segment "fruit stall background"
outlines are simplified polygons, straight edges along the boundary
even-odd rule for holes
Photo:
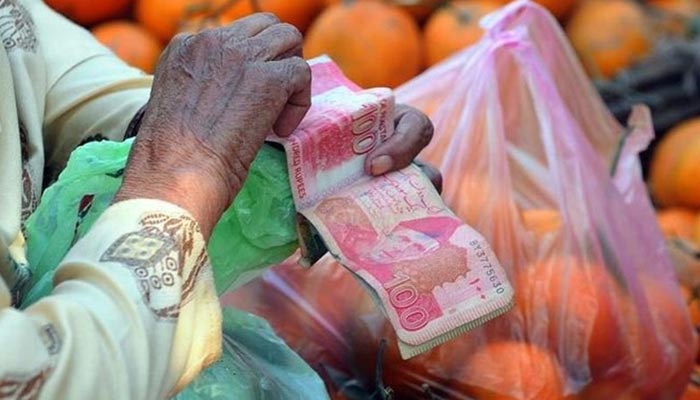
[[[626,120],[634,104],[643,103],[651,108],[657,137],[648,150],[641,155],[650,195],[657,209],[658,223],[667,240],[679,277],[679,288],[686,302],[692,323],[700,327],[700,150],[700,0],[536,0],[551,11],[561,24],[587,73],[615,117],[622,122]],[[478,23],[481,17],[507,4],[508,0],[353,0],[45,0],[49,5],[70,19],[84,26],[127,63],[153,74],[160,53],[174,35],[224,25],[257,11],[272,12],[304,33],[304,56],[309,58],[323,54],[329,54],[350,78],[364,87],[386,86],[397,87],[480,39],[482,31]],[[684,400],[700,399],[700,373],[691,376]],[[494,349],[505,357],[517,353],[518,349]],[[533,216],[540,225],[548,216]]]

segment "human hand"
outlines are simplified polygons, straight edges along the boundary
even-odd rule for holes
[[[166,49],[156,70],[150,99],[128,161],[123,183],[114,201],[136,198],[149,198],[165,200],[180,206],[192,213],[206,237],[242,186],[250,166],[270,131],[282,136],[289,136],[302,119],[310,106],[310,67],[301,57],[302,36],[292,25],[281,23],[272,14],[257,14],[225,27],[207,30],[195,35],[177,35]]]
[[[396,107],[395,122],[395,134],[371,152],[367,159],[365,167],[368,173],[376,176],[404,168],[414,161],[415,157],[430,143],[433,135],[433,124],[427,116],[415,108],[400,103]],[[439,192],[442,188],[442,177],[439,171],[432,166],[415,160],[415,162],[429,178]]]

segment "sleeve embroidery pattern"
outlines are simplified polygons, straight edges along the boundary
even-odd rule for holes
[[[160,213],[148,213],[141,218],[140,223],[142,227],[139,231],[127,233],[116,240],[101,257],[101,261],[118,263],[129,269],[136,280],[144,302],[159,320],[173,321],[178,318],[180,307],[189,301],[192,295],[197,276],[208,263],[206,248],[197,224],[192,218],[182,215],[176,216]]]
[[[60,351],[62,347],[62,341],[57,331],[54,326],[49,323],[41,327],[40,332],[41,338],[50,357],[43,367],[32,373],[3,376],[0,380],[0,400],[27,400],[36,399],[54,367],[54,358]]]
[[[8,52],[15,49],[19,49],[33,53],[36,52],[37,40],[34,30],[34,23],[28,11],[20,4],[15,0],[0,0],[0,39],[3,45]]]
[[[23,376],[9,376],[0,380],[0,400],[10,399],[17,400],[28,400],[37,398],[41,389],[48,378],[52,370],[52,367],[46,367],[36,372]]]

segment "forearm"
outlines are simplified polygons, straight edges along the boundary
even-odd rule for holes
[[[0,386],[14,379],[18,388],[41,372],[41,398],[96,398],[108,394],[114,398],[161,398],[184,386],[204,367],[216,359],[220,351],[220,312],[204,242],[197,225],[187,212],[168,203],[150,200],[135,200],[117,204],[109,208],[86,236],[73,247],[56,273],[54,292],[23,312],[8,308],[0,310],[0,340],[7,351],[0,352]]]

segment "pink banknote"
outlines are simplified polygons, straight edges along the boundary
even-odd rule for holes
[[[368,153],[393,133],[393,95],[389,89],[361,90],[349,82],[328,58],[312,61],[314,87],[313,106],[306,118],[291,137],[280,141],[286,149],[291,184],[297,209],[308,228],[343,265],[360,278],[385,312],[397,333],[402,357],[408,358],[432,348],[509,310],[513,301],[513,290],[489,245],[480,234],[464,223],[449,210],[426,176],[415,165],[380,177],[370,177],[364,171],[364,162]],[[309,236],[302,230],[302,249],[309,253]]]

